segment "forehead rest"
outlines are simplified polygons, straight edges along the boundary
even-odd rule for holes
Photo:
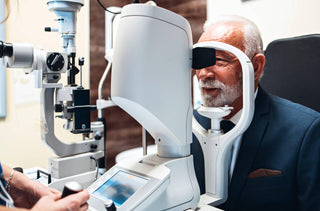
[[[216,51],[214,48],[202,47],[197,47],[193,49],[192,56],[192,68],[195,69],[200,69],[212,66],[213,65],[215,65],[216,61]]]

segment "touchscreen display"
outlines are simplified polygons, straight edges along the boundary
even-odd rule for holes
[[[149,181],[148,180],[148,179],[132,174],[123,171],[119,171],[97,189],[93,192],[94,195],[104,200],[112,199],[114,203],[117,207],[121,206],[124,202],[140,188]]]

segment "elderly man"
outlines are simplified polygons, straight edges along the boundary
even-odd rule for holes
[[[236,16],[225,16],[212,23],[200,37],[199,42],[216,41],[227,43],[240,49],[251,59],[254,69],[255,88],[256,92],[254,117],[248,129],[234,145],[232,153],[232,159],[229,171],[232,176],[229,185],[227,202],[218,207],[228,210],[320,210],[320,114],[303,106],[266,93],[259,85],[259,81],[262,76],[265,60],[260,33],[255,24],[244,18]],[[216,51],[216,65],[196,71],[204,106],[220,106],[229,105],[235,108],[227,118],[236,124],[241,116],[242,102],[242,77],[240,63],[234,55],[223,51]],[[191,150],[194,157],[195,169],[201,192],[205,192],[204,166],[201,147],[194,135]],[[207,129],[210,127],[210,120],[202,116],[195,111],[194,116],[203,127]]]

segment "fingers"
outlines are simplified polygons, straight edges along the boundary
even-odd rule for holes
[[[86,202],[88,199],[89,201],[90,196],[87,190],[84,190],[80,192],[75,194],[71,194],[71,195],[67,197],[70,197],[75,198],[79,200],[79,202],[84,202],[80,204],[82,204]]]
[[[57,199],[57,195],[51,195],[42,197],[31,210],[34,211],[44,211],[42,210],[49,211],[58,211],[56,210],[63,211],[84,211],[88,210],[89,206],[88,207],[87,200],[88,200],[90,196],[87,190],[85,190],[78,193],[70,195],[62,199],[58,200]]]
[[[62,208],[64,208],[69,211],[82,210],[80,211],[84,210],[84,211],[88,209],[88,204],[86,203],[90,196],[87,190],[84,190],[80,192],[75,194],[72,194],[64,198],[59,200],[59,202]]]
[[[61,192],[55,189],[49,187],[49,190],[54,194],[61,195]]]
[[[55,201],[59,200],[60,198],[61,200],[61,193],[57,194],[53,194],[49,196],[49,197]]]
[[[88,203],[86,203],[82,205],[81,206],[79,210],[80,211],[87,211],[89,207]]]

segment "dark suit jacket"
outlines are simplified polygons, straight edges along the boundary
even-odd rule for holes
[[[298,104],[267,94],[260,86],[258,92],[255,102],[255,113],[251,124],[243,136],[237,160],[231,182],[229,186],[228,197],[227,202],[218,207],[226,210],[253,210],[257,211],[264,210],[272,211],[279,210],[320,210],[320,114],[317,112]],[[194,135],[191,151],[194,156],[194,161],[197,178],[201,189],[201,193],[205,193],[203,158],[201,147]],[[282,175],[272,176],[267,176],[255,178],[248,178],[249,173],[259,169],[264,169],[275,170]],[[198,122],[208,129],[211,121],[201,116],[195,111],[194,115]]]

